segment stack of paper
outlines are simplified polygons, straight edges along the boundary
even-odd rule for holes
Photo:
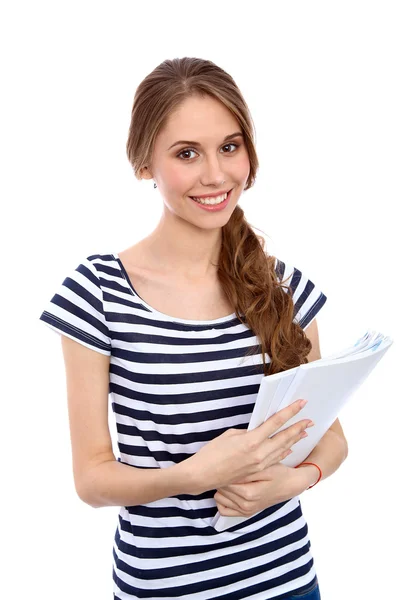
[[[304,399],[308,401],[305,407],[276,431],[273,435],[304,419],[312,419],[315,425],[307,430],[308,436],[292,446],[293,453],[280,462],[293,468],[303,461],[310,453],[336,419],[340,411],[349,399],[365,380],[393,343],[393,339],[378,332],[368,330],[354,345],[332,355],[279,373],[264,377],[261,383],[249,424],[248,430],[253,430],[278,411],[299,399]],[[248,517],[236,517],[222,516],[218,511],[211,524],[216,530],[221,531],[245,521]]]

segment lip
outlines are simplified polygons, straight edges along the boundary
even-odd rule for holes
[[[214,193],[205,194],[201,195],[193,195],[189,197],[193,198],[212,198],[217,197],[226,193],[228,193],[232,190],[228,189],[230,190],[221,191]]]
[[[233,189],[233,187],[228,193],[226,199],[219,204],[215,205],[210,205],[204,204],[204,205],[196,201],[191,197],[190,197],[200,210],[202,210],[210,212],[216,212],[223,211],[230,202],[231,197]]]

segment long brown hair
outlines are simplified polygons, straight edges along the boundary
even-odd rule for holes
[[[258,337],[261,346],[254,348],[251,354],[259,353],[261,347],[264,375],[270,375],[308,362],[307,356],[311,349],[311,343],[298,323],[294,321],[294,307],[292,290],[275,273],[275,257],[268,254],[264,249],[265,241],[263,237],[256,234],[246,219],[242,208],[237,204],[226,225],[222,227],[222,241],[218,267],[218,277],[226,296],[233,306],[238,319],[246,324]],[[153,148],[158,133],[170,115],[183,101],[192,96],[210,96],[220,101],[237,119],[241,127],[250,162],[250,172],[244,191],[253,186],[259,165],[254,142],[254,126],[249,109],[236,84],[230,75],[211,61],[198,58],[184,57],[165,61],[158,65],[138,86],[135,94],[126,149],[128,158],[133,168],[136,178],[140,180],[143,168],[151,163]],[[270,355],[270,364],[266,362],[266,354]]]

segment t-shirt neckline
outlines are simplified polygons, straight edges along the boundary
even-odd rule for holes
[[[151,312],[157,315],[157,314],[163,317],[164,319],[180,323],[201,325],[216,324],[231,320],[237,317],[236,313],[232,313],[226,316],[211,320],[202,320],[184,319],[172,316],[162,312],[149,305],[137,292],[134,287],[126,270],[117,252],[111,254],[118,264],[121,271],[129,287],[134,294],[147,309]]]

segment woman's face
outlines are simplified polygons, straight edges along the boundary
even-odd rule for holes
[[[156,140],[149,173],[154,179],[167,209],[177,216],[202,228],[221,227],[227,223],[239,199],[249,177],[250,165],[247,149],[242,134],[227,139],[231,134],[241,133],[241,128],[237,120],[223,104],[209,96],[202,98],[197,96],[186,99],[170,117],[166,125],[159,133]],[[231,191],[229,202],[225,207],[215,211],[206,211],[190,197]],[[181,139],[187,143],[178,143]]]

